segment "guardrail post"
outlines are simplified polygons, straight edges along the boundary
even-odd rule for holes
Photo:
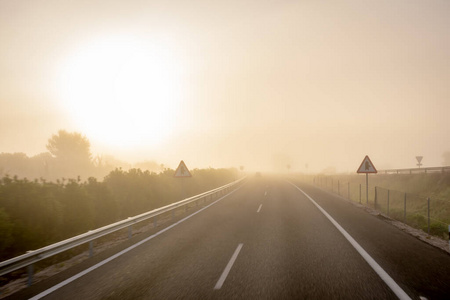
[[[173,221],[174,218],[174,208],[171,212],[171,217]]]
[[[157,226],[157,216],[154,217],[153,227],[156,228]]]
[[[132,226],[129,226],[128,229],[128,238],[130,239],[132,236]]]
[[[404,195],[404,223],[406,223],[406,192]]]
[[[33,281],[33,277],[34,269],[33,264],[31,264],[27,266],[27,271],[28,275],[27,286],[29,287],[31,286]]]
[[[91,258],[93,255],[93,241],[90,241],[89,244],[89,257]]]
[[[430,197],[428,197],[427,200],[427,208],[428,224],[428,235],[430,235]]]

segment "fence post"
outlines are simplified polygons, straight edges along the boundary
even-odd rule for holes
[[[428,222],[428,235],[430,235],[430,197],[428,197],[427,200],[427,206]]]
[[[389,200],[390,196],[390,192],[391,191],[387,190],[387,214],[389,217],[389,202],[390,198]]]
[[[406,192],[404,195],[404,222],[406,225]]]
[[[340,197],[340,182],[338,179],[338,194]]]
[[[377,207],[377,188],[375,185],[375,189],[374,204],[374,208],[376,211]]]
[[[359,202],[361,205],[361,183],[359,186]]]
[[[350,184],[348,181],[348,200],[350,200]]]

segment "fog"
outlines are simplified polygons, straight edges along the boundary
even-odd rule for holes
[[[175,169],[181,159],[191,168],[216,168],[245,166],[246,171],[286,171],[288,164],[291,172],[319,172],[331,167],[340,172],[354,172],[367,154],[378,169],[415,167],[415,156],[422,155],[425,168],[446,164],[443,154],[450,149],[450,6],[450,2],[434,0],[362,1],[219,1],[136,1],[24,1],[2,0],[0,4],[0,153],[23,152],[30,156],[45,152],[48,139],[60,130],[82,133],[90,142],[92,155],[107,155],[132,164],[149,161]]]

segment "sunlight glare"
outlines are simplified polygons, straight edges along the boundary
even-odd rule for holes
[[[66,108],[82,132],[93,139],[111,146],[124,148],[142,145],[154,145],[171,135],[180,105],[180,75],[181,67],[170,47],[161,43],[145,43],[136,39],[115,37],[96,41],[80,48],[68,61],[64,68],[61,78],[62,96]]]

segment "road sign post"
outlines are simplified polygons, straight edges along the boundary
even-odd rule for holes
[[[368,173],[366,173],[366,203],[368,206]]]
[[[365,173],[366,175],[366,204],[368,204],[368,174],[371,173],[377,173],[377,171],[375,167],[368,156],[366,155],[360,166],[357,171],[357,173]]]
[[[418,163],[417,166],[420,168],[422,166],[421,162],[423,158],[423,156],[416,156],[416,159]]]
[[[182,191],[180,192],[182,193],[181,198],[184,199],[186,198],[185,185],[185,178],[189,178],[192,177],[192,176],[189,170],[183,160],[181,160],[175,172],[174,177],[177,178],[181,178],[182,182],[182,186],[181,187]]]

